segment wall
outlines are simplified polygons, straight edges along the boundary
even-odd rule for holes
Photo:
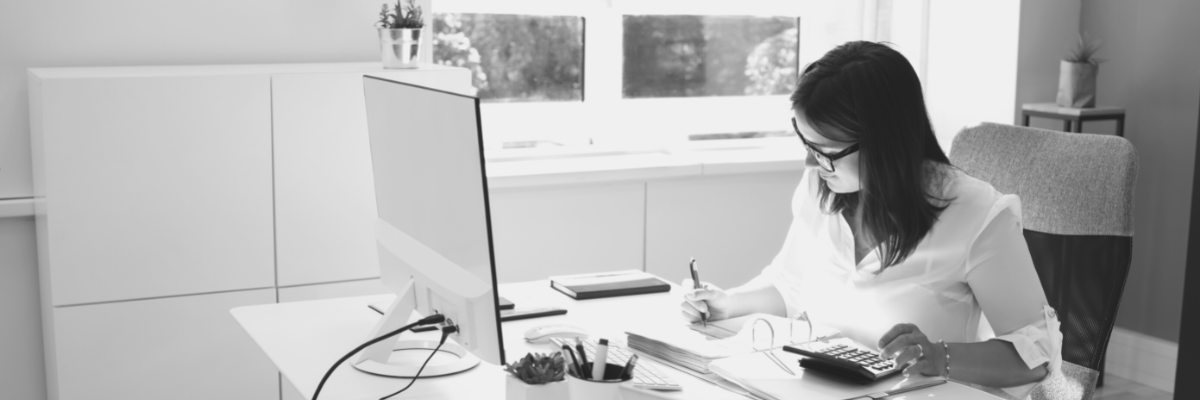
[[[32,67],[276,63],[370,61],[378,60],[378,43],[373,25],[381,1],[270,0],[260,1],[212,0],[204,3],[142,0],[116,0],[101,2],[0,1],[0,105],[0,199],[31,197],[32,193],[27,93],[25,69]],[[0,322],[0,388],[4,388],[5,398],[36,399],[45,398],[45,385],[34,229],[31,217],[0,219]],[[418,0],[429,11],[429,0]]]
[[[1200,14],[1200,2],[1185,0],[1085,0],[1082,8],[1081,29],[1104,42],[1097,57],[1107,60],[1100,66],[1097,93],[1099,103],[1127,107],[1125,135],[1138,149],[1140,169],[1135,195],[1135,230],[1132,266],[1117,322],[1118,326],[1178,343],[1192,189],[1197,135],[1197,111],[1200,107],[1200,54],[1200,24],[1195,24],[1195,17]],[[1112,133],[1112,124],[1084,125],[1085,132]]]
[[[1020,17],[1019,48],[1017,62],[1016,94],[1011,123],[1020,125],[1021,104],[1026,103],[1054,102],[1056,98],[1059,72],[1059,64],[1069,46],[1076,40],[1080,25],[1081,0],[1058,0],[1054,1],[1032,0],[1021,1]],[[1030,121],[1032,126],[1048,129],[1061,130],[1061,121],[1036,118]],[[1090,127],[1099,124],[1109,124],[1109,122],[1095,122],[1086,125]]]
[[[0,377],[0,388],[5,392],[3,397],[17,399],[45,399],[45,371],[42,347],[42,333],[39,300],[37,265],[34,221],[32,217],[0,218],[0,321]]]

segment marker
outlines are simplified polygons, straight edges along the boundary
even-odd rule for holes
[[[607,369],[607,361],[608,343],[607,339],[599,339],[595,352],[595,359],[593,360],[592,377],[593,380],[598,381],[604,380],[604,376]]]
[[[619,378],[620,379],[632,379],[633,372],[636,365],[639,356],[635,354],[630,357]]]
[[[571,349],[569,345],[564,344],[562,347],[565,355],[569,355],[570,359],[568,366],[575,376],[582,377],[581,370],[578,359],[575,357],[575,353]]]
[[[698,273],[698,269],[696,265],[696,261],[693,256],[689,264],[690,272],[694,285],[694,289],[702,289],[702,287]],[[707,313],[701,312],[700,314],[702,323],[704,327],[707,327]]]
[[[580,378],[584,379],[588,376],[591,376],[591,370],[589,367],[587,357],[581,340],[577,336],[576,341],[576,347],[577,353],[574,353],[579,357],[580,367],[581,365],[580,371],[581,373]]]

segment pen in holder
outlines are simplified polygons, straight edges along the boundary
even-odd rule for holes
[[[623,365],[608,363],[606,367],[603,380],[593,380],[588,377],[583,378],[569,371],[566,378],[570,399],[575,400],[619,400],[624,399],[621,390],[622,384],[631,381],[632,376],[621,376],[624,369]],[[591,368],[596,368],[590,363],[586,364]]]

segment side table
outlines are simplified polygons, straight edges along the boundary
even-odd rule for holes
[[[1125,114],[1125,109],[1121,107],[1109,106],[1099,106],[1092,108],[1081,108],[1063,107],[1053,103],[1027,103],[1022,105],[1022,126],[1030,126],[1031,117],[1039,117],[1063,120],[1063,131],[1070,132],[1082,133],[1082,125],[1083,121],[1115,120],[1117,124],[1116,135],[1123,137]]]

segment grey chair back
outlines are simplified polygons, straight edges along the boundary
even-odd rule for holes
[[[1131,143],[1122,137],[1069,133],[989,123],[963,129],[955,138],[949,157],[952,163],[974,177],[990,183],[1000,192],[1019,195],[1021,201],[1024,235],[1050,305],[1057,311],[1063,335],[1063,367],[1032,393],[1035,399],[1092,399],[1129,269],[1132,251],[1134,184],[1137,174],[1137,154]]]

